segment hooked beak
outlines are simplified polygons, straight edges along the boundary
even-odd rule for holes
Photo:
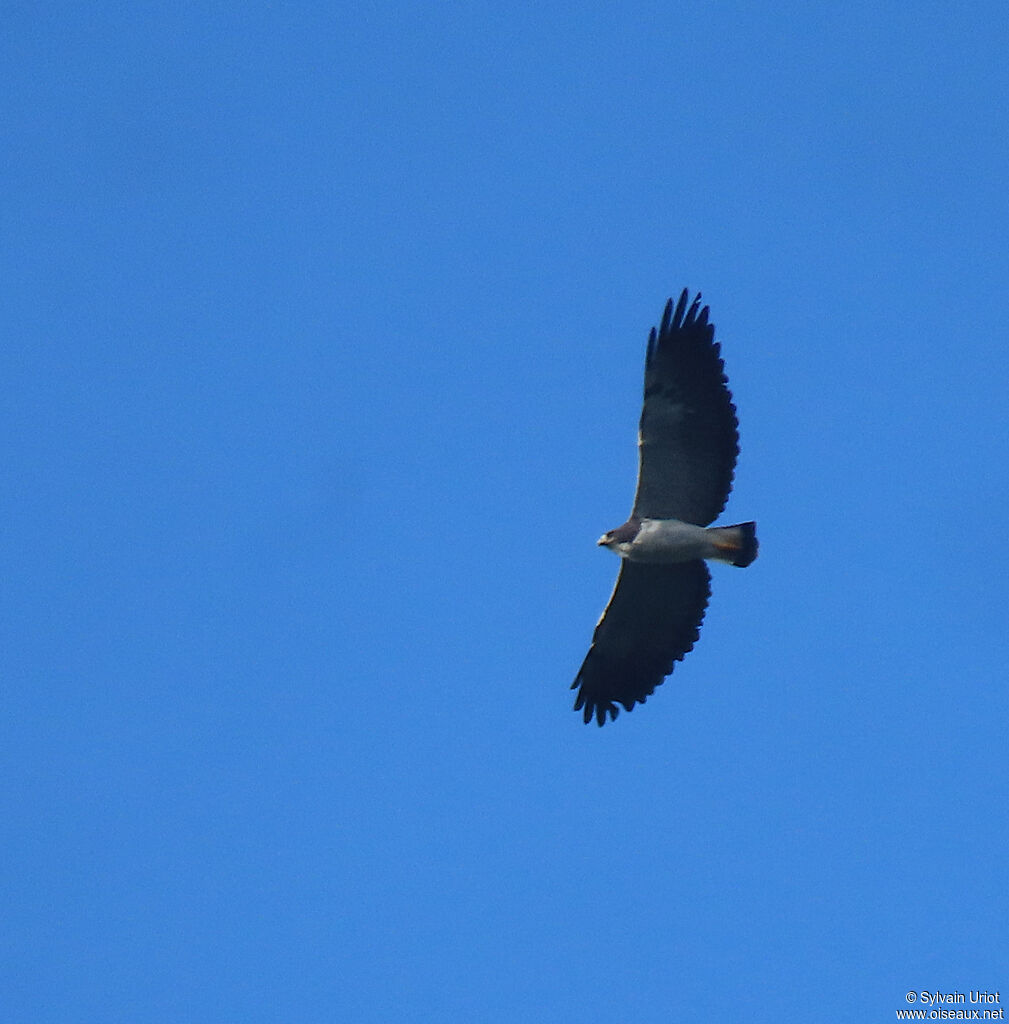
[[[607,546],[611,542],[608,535],[602,535],[597,542],[597,546]]]

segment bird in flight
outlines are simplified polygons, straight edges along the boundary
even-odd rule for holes
[[[653,693],[696,642],[711,592],[707,558],[746,568],[758,556],[755,522],[710,528],[724,508],[731,488],[738,451],[738,421],[707,306],[700,308],[701,294],[688,304],[688,291],[684,288],[674,309],[672,299],[666,304],[659,329],[651,329],[646,351],[643,407],[639,425],[639,471],[633,508],[626,523],[604,534],[597,542],[621,557],[621,567],[612,595],[595,629],[591,645],[571,688],[578,690],[574,710],[581,710],[586,724],[594,719],[601,726],[618,715],[620,705],[629,712]]]

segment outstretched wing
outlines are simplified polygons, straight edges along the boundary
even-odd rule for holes
[[[647,346],[643,408],[639,428],[639,473],[632,515],[642,518],[674,518],[706,527],[723,509],[730,491],[738,450],[738,424],[713,327],[708,321],[709,307],[700,308],[700,293],[687,309],[688,291],[684,289],[674,310],[671,299],[667,302],[659,330],[652,329]]]
[[[607,714],[614,720],[618,713],[617,703],[630,712],[635,703],[643,703],[673,670],[675,662],[681,660],[696,642],[710,594],[710,575],[703,560],[671,564],[651,564],[622,560],[620,573],[609,602],[595,629],[591,646],[571,688],[579,688],[574,710],[582,709],[586,724],[594,717],[601,727],[605,722]]]

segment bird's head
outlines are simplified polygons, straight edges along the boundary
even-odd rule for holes
[[[616,529],[608,531],[597,541],[597,545],[606,547],[618,554],[625,551],[633,542],[637,536],[641,526],[641,521],[633,517]]]

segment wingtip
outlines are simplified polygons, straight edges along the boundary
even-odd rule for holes
[[[678,329],[682,324],[689,297],[688,289],[684,288],[681,293],[677,302],[671,321],[667,323],[664,316],[664,329],[662,333],[666,333],[667,328]],[[670,308],[672,301],[671,298],[667,304],[667,310]]]
[[[611,702],[600,702],[594,705],[587,705],[583,716],[585,724],[589,724],[594,716],[596,720],[596,724],[600,727],[605,726],[608,714],[611,721],[615,721],[620,710]]]
[[[610,700],[595,700],[587,699],[584,690],[580,689],[573,706],[574,711],[582,711],[582,715],[584,724],[589,724],[595,719],[597,725],[601,727],[606,723],[608,714],[610,721],[615,721],[619,713],[619,708]],[[580,686],[581,678],[580,673],[572,685],[572,689]]]
[[[660,338],[667,334],[670,330],[677,330],[683,327],[696,324],[703,327],[708,325],[710,313],[710,309],[707,305],[701,306],[703,292],[697,292],[691,302],[689,288],[683,288],[674,306],[672,297],[668,300],[664,310],[659,331]]]

